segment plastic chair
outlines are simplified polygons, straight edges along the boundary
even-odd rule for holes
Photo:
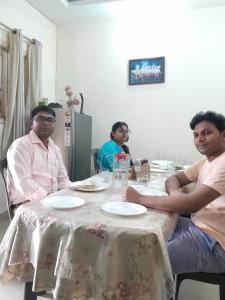
[[[225,273],[218,274],[214,273],[209,273],[198,272],[194,273],[185,273],[176,275],[176,285],[175,300],[178,300],[179,288],[182,281],[186,279],[193,280],[201,282],[209,283],[210,284],[219,285],[219,290],[220,300],[224,300],[225,298]]]
[[[6,203],[8,214],[10,221],[11,221],[13,217],[13,213],[10,205],[9,200],[7,188],[6,178],[7,164],[7,158],[3,158],[5,159],[0,159],[0,171],[2,179],[3,185],[3,189],[4,196]]]
[[[92,156],[94,161],[95,173],[98,174],[100,169],[100,167],[97,160],[97,156],[99,149],[100,148],[93,148],[91,151]]]
[[[214,273],[194,272],[196,273],[187,273],[177,274],[176,277],[176,285],[175,300],[177,300],[178,299],[179,289],[181,282],[186,279],[193,280],[206,283],[217,285],[219,285],[220,296],[220,300],[225,300],[225,273],[218,274]],[[181,213],[183,214],[179,214],[183,217],[190,218],[191,215],[188,213]]]
[[[24,300],[38,300],[39,298],[39,296],[50,299],[53,299],[53,295],[46,292],[45,291],[41,292],[33,292],[32,289],[33,282],[25,282],[24,291]]]

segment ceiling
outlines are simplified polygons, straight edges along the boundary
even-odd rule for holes
[[[50,20],[57,25],[64,24],[76,20],[74,19],[88,17],[86,18],[95,17],[99,17],[104,15],[107,11],[106,6],[109,5],[109,2],[125,2],[134,1],[132,0],[25,0],[41,13]],[[171,2],[176,1],[180,3],[188,9],[194,9],[211,7],[218,6],[225,6],[225,0],[170,0]],[[164,1],[170,1],[166,0]]]

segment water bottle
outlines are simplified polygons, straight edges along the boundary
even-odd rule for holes
[[[129,155],[124,153],[119,153],[121,154],[116,154],[114,155],[113,170],[113,183],[115,187],[122,187],[127,185],[128,183],[128,175],[129,159]]]

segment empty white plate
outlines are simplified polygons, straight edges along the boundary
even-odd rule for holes
[[[147,189],[141,194],[145,195],[156,196],[168,196],[167,193],[164,192],[159,190],[153,189],[149,188],[151,189]]]
[[[85,204],[85,200],[77,197],[65,196],[51,196],[53,197],[48,197],[41,200],[41,204],[45,206],[54,208],[65,209],[73,208],[81,206],[84,204]]]
[[[166,170],[158,168],[150,168],[150,174],[151,172],[154,173],[158,173],[163,174],[161,173],[166,173]]]
[[[147,211],[146,207],[143,206],[138,204],[128,202],[116,201],[111,201],[113,202],[108,202],[102,205],[101,207],[105,212],[117,215],[126,216],[132,216],[142,214],[146,212]]]
[[[142,185],[129,185],[133,188],[138,192],[141,194],[145,195],[156,196],[163,196],[167,195],[166,193],[160,190],[149,188]]]
[[[166,160],[153,160],[151,163],[155,165],[164,166],[169,166],[174,164],[174,162]]]

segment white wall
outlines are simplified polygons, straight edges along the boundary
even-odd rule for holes
[[[57,78],[56,91],[57,99],[66,99],[64,91],[65,84],[71,84],[76,92],[82,92],[85,98],[84,112],[93,116],[93,147],[99,146],[108,138],[111,125],[118,120],[127,121],[132,131],[129,143],[133,156],[145,156],[151,158],[163,157],[190,162],[200,157],[193,145],[189,122],[195,113],[201,110],[214,110],[225,114],[225,98],[224,79],[225,61],[224,57],[225,49],[225,7],[219,7],[185,11],[170,7],[162,8],[153,6],[160,1],[151,1],[151,7],[145,9],[140,4],[140,0],[135,2],[139,5],[132,14],[132,4],[119,14],[126,0],[115,2],[113,12],[115,17],[77,19],[73,24],[69,24],[59,27],[57,39]],[[128,59],[165,56],[166,60],[166,79],[164,84],[128,86]],[[204,300],[219,299],[219,290],[217,286],[186,280],[181,286],[179,300],[195,299]],[[167,1],[169,6],[176,1]]]
[[[56,26],[44,17],[24,0],[0,0],[0,21],[9,26],[22,29],[23,34],[30,38],[34,38],[40,41],[43,45],[42,57],[43,61],[42,71],[43,83],[43,96],[48,97],[50,101],[55,101],[55,94],[56,60]],[[0,213],[6,209],[5,202],[1,193],[0,194]],[[0,142],[2,137],[3,123],[0,119]],[[0,36],[0,40],[4,40],[5,36],[4,31]],[[1,187],[0,191],[3,189]],[[0,185],[2,184],[0,181]]]
[[[56,31],[57,29],[55,25],[47,19],[24,0],[0,0],[0,21],[9,26],[13,28],[17,28],[22,29],[22,33],[26,36],[30,38],[34,38],[38,40],[43,44],[42,57],[43,61],[42,68],[43,83],[42,94],[44,97],[48,97],[50,101],[55,101],[55,88],[56,66]]]
[[[105,15],[99,10],[99,17],[85,17],[85,9],[82,18],[78,18],[72,23],[59,27],[57,39],[57,78],[56,91],[57,99],[66,99],[63,88],[67,84],[71,84],[76,92],[82,92],[85,99],[84,112],[93,116],[93,146],[99,146],[108,138],[111,126],[115,121],[122,120],[127,121],[132,132],[129,143],[133,156],[145,156],[149,158],[166,157],[171,159],[192,161],[200,157],[192,144],[192,133],[189,127],[190,120],[197,111],[211,109],[225,114],[224,97],[225,99],[224,78],[225,60],[223,59],[225,50],[225,7],[219,7],[186,11],[178,7],[171,7],[176,1],[168,1],[168,7],[155,7],[159,1],[152,1],[150,6],[140,5],[140,1],[123,1],[113,2],[110,7],[113,16]],[[165,55],[166,63],[166,75],[164,84],[128,86],[128,59],[164,56]]]

